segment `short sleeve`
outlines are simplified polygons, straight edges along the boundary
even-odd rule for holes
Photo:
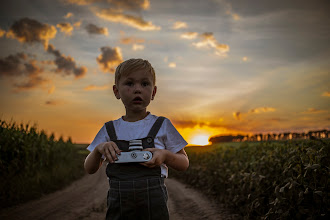
[[[103,126],[99,131],[92,142],[87,148],[90,152],[94,150],[96,146],[100,144],[101,143],[105,142],[109,142],[110,140],[109,136],[108,135],[104,124]]]
[[[182,149],[188,144],[185,140],[173,125],[170,120],[166,118],[164,121],[165,136],[164,139],[165,148],[170,151],[174,153],[176,153],[178,152]]]

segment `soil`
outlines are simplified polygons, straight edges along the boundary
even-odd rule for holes
[[[108,182],[105,173],[105,166],[102,166],[100,170],[95,174],[91,175],[86,175],[82,178],[74,182],[69,186],[64,189],[51,194],[46,195],[39,199],[17,206],[6,209],[0,211],[0,219],[5,220],[9,219],[22,220],[32,219],[37,220],[45,219],[50,220],[88,220],[105,219],[106,205],[106,198],[108,187]],[[237,219],[237,216],[232,214],[225,209],[223,205],[217,203],[207,198],[201,193],[181,183],[174,179],[169,178],[165,180],[169,196],[168,204],[171,220],[197,220],[208,219],[212,220],[229,219]]]

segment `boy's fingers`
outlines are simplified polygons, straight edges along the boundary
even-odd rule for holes
[[[116,154],[120,155],[121,154],[121,150],[119,149],[116,143],[112,142],[110,142],[112,146],[116,153]]]
[[[113,160],[108,148],[105,148],[105,155],[109,162],[112,163],[113,163]]]

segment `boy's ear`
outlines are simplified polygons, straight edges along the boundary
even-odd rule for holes
[[[151,100],[154,100],[154,98],[156,94],[157,90],[157,86],[154,86],[154,88],[152,94]]]
[[[120,99],[120,97],[118,89],[116,85],[113,85],[113,90],[114,94],[117,99]]]

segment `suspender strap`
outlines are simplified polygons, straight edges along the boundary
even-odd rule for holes
[[[154,139],[156,136],[159,130],[162,125],[163,121],[164,121],[165,117],[158,117],[158,119],[157,119],[149,132],[148,137],[152,137]]]
[[[113,121],[108,121],[110,122],[105,123],[106,129],[111,141],[113,141],[117,140],[117,137],[113,123]]]

